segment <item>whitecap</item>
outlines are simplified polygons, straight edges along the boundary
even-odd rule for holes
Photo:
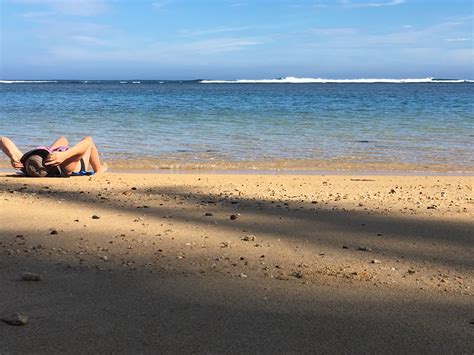
[[[56,83],[59,81],[41,80],[0,80],[0,83],[3,84],[7,84],[24,83]]]
[[[323,83],[321,84],[330,83],[459,83],[474,82],[473,80],[449,79],[421,78],[393,79],[377,78],[346,79],[335,79],[313,78],[283,77],[284,78],[270,79],[251,79],[229,80],[201,80],[200,83],[208,84],[225,83],[267,83],[290,83],[294,84],[303,83]]]

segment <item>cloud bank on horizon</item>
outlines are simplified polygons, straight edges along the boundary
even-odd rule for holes
[[[420,0],[208,0],[200,2],[189,0],[141,0],[132,2],[124,0],[2,0],[2,6],[0,79],[193,79],[198,78],[221,79],[263,79],[290,76],[296,77],[355,78],[421,78],[430,77],[470,79],[474,78],[473,19],[472,1],[468,0],[435,1]]]

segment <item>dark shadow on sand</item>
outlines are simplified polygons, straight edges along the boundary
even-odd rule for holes
[[[288,241],[298,243],[310,243],[311,246],[319,248],[340,249],[345,245],[353,250],[360,246],[366,246],[373,249],[373,255],[382,255],[389,258],[431,263],[469,270],[474,270],[474,259],[470,257],[474,251],[474,223],[446,221],[425,220],[361,211],[348,211],[337,209],[318,208],[309,202],[297,203],[290,201],[281,201],[273,203],[267,200],[242,198],[199,193],[180,188],[166,188],[138,189],[130,193],[141,196],[140,202],[130,203],[126,196],[116,191],[110,197],[103,191],[60,190],[51,188],[43,189],[48,179],[36,180],[23,180],[27,187],[20,183],[0,182],[0,189],[27,195],[34,193],[45,198],[59,200],[64,199],[76,204],[95,203],[102,209],[106,209],[117,213],[142,214],[158,219],[169,216],[175,221],[205,226],[216,221],[223,230],[243,231],[271,238],[275,236]],[[162,199],[181,204],[179,208],[163,206],[147,208],[139,208],[156,199]],[[234,221],[229,220],[229,214],[242,213],[241,217]],[[208,210],[217,211],[216,216],[205,216],[206,206]],[[257,217],[258,222],[246,221],[248,214]],[[444,253],[435,253],[436,246],[443,246]],[[427,245],[432,246],[431,251],[424,250]],[[197,209],[197,204],[204,207]],[[193,213],[187,213],[194,208]]]

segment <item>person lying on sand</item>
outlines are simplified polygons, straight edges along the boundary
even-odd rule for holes
[[[10,159],[11,164],[14,169],[20,169],[28,176],[42,177],[47,176],[56,176],[58,175],[67,176],[76,174],[83,175],[92,167],[94,173],[105,172],[108,168],[106,163],[101,163],[98,152],[93,140],[90,136],[86,136],[82,140],[72,147],[68,149],[68,140],[64,137],[60,137],[49,147],[40,147],[24,154],[16,146],[8,137],[0,137],[0,148]]]

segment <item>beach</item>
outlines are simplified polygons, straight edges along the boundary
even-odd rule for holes
[[[473,353],[474,296],[474,200],[472,175],[409,174],[385,173],[381,174],[280,172],[276,171],[245,173],[195,170],[186,173],[114,172],[88,177],[54,178],[25,178],[6,173],[0,174],[0,277],[1,317],[20,311],[28,317],[28,324],[16,327],[0,322],[0,350],[5,353],[74,351],[149,352],[346,352]],[[39,275],[40,281],[23,281],[21,274],[27,272]]]

